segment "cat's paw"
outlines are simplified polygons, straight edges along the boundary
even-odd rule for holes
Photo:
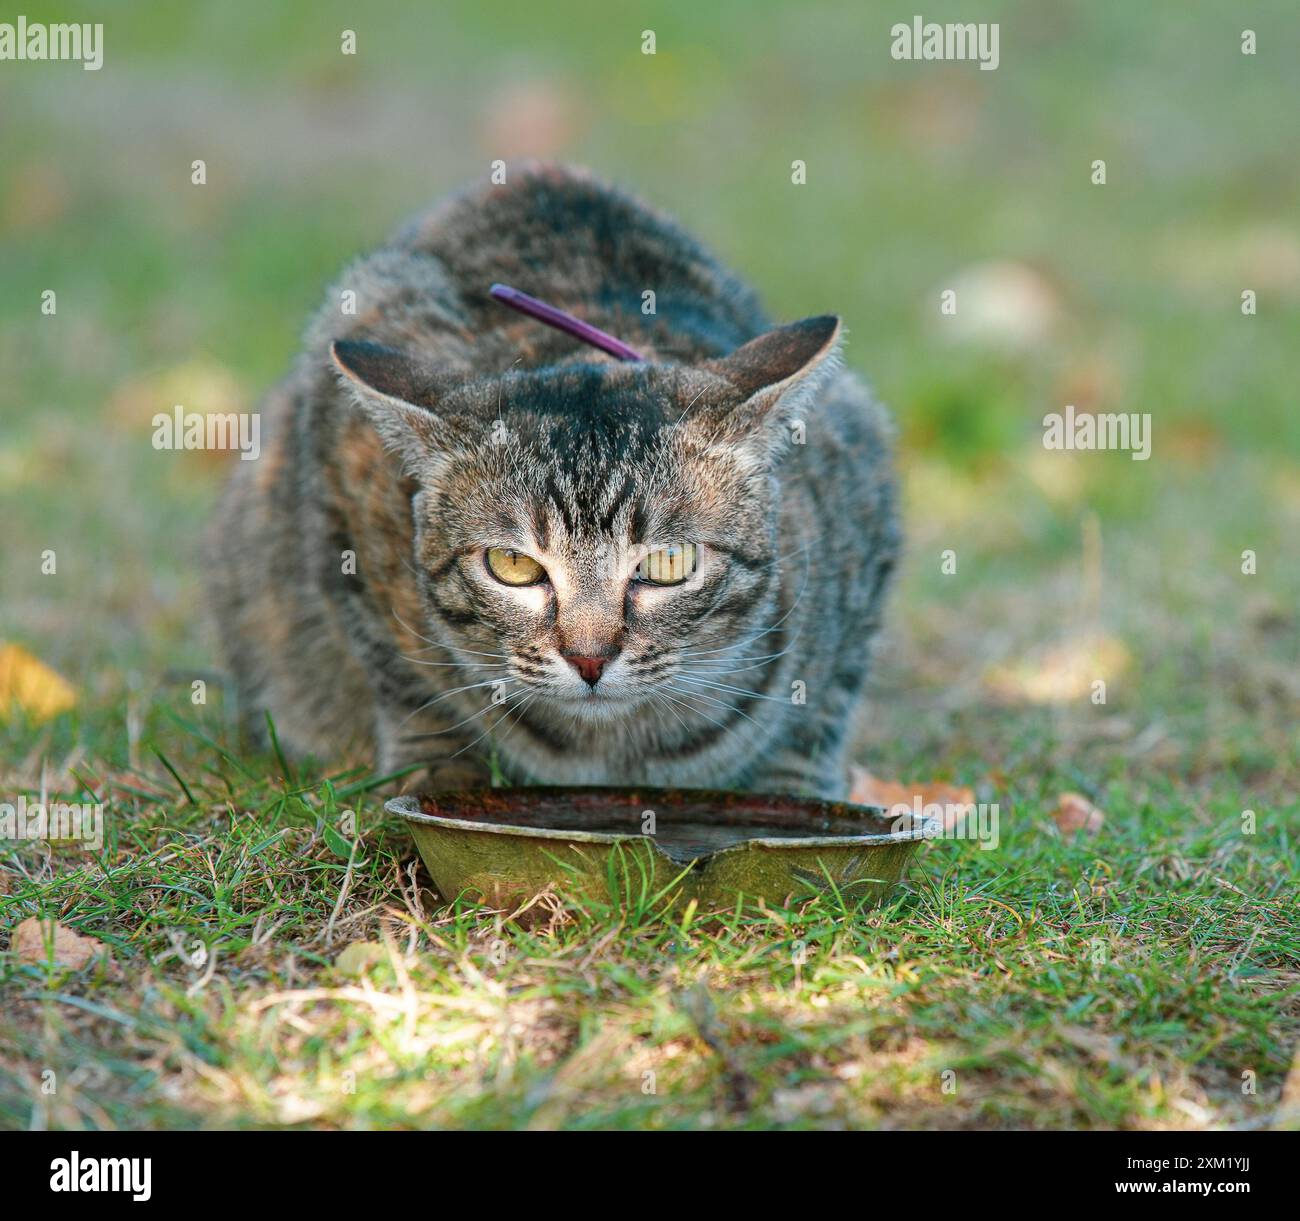
[[[491,777],[487,768],[470,762],[453,761],[434,765],[413,771],[393,782],[395,795],[445,792],[490,787]]]

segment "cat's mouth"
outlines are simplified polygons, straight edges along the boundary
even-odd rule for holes
[[[551,698],[556,702],[570,708],[597,708],[612,709],[618,707],[629,707],[643,702],[645,696],[626,689],[605,689],[599,685],[593,689],[589,687],[581,690],[567,690],[551,694]]]
[[[622,683],[608,685],[602,682],[593,687],[569,688],[548,691],[545,697],[547,702],[558,711],[586,720],[602,721],[628,714],[645,703],[648,698],[646,693]]]

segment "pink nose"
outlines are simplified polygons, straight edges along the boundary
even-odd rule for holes
[[[613,656],[595,656],[564,653],[565,660],[576,669],[582,679],[594,689],[601,676],[605,665]]]

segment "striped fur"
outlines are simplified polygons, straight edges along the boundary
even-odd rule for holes
[[[843,795],[844,749],[898,543],[887,417],[837,358],[838,321],[824,317],[773,329],[751,293],[671,221],[576,170],[539,166],[457,199],[416,222],[344,275],[313,324],[297,367],[263,404],[263,457],[238,466],[212,524],[208,557],[211,605],[242,705],[255,727],[268,709],[287,748],[326,759],[372,756],[383,771],[428,763],[435,786],[481,783],[491,760],[513,782],[678,784]],[[490,300],[488,288],[501,280],[586,318],[647,354],[646,364],[621,363]],[[645,546],[683,541],[701,544],[701,568],[684,586],[660,589],[627,580]],[[543,561],[550,583],[517,591],[493,580],[482,559],[488,546],[513,547]],[[593,691],[558,654],[619,649]],[[345,289],[357,292],[357,315],[343,315],[338,304]],[[644,291],[656,293],[656,313],[641,313]]]

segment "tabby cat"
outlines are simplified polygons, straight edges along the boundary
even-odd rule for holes
[[[839,361],[840,320],[825,315],[773,328],[752,292],[672,221],[579,170],[544,166],[513,171],[509,184],[478,189],[419,219],[347,272],[312,325],[296,368],[262,405],[263,456],[238,465],[213,522],[208,553],[210,601],[242,708],[257,727],[270,715],[286,750],[335,760],[361,750],[385,773],[420,764],[422,785],[468,787],[496,774],[516,783],[637,783],[844,795],[847,742],[898,541],[887,416]],[[643,363],[618,360],[493,301],[488,290],[498,280],[571,312],[640,350]]]

